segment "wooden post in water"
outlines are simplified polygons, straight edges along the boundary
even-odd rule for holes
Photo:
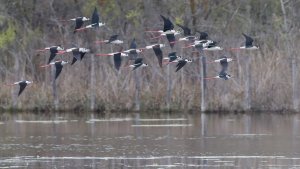
[[[90,95],[90,107],[91,111],[94,111],[95,109],[95,56],[93,52],[91,55],[91,75],[90,92],[91,92]]]
[[[201,84],[201,112],[205,112],[207,110],[206,107],[206,103],[207,87],[205,77],[207,76],[206,69],[206,58],[204,54],[204,52],[202,49],[198,51],[200,51],[200,54],[199,65],[202,66],[200,73],[201,74],[200,78]]]
[[[251,76],[250,69],[250,59],[248,55],[245,60],[246,60],[245,67],[245,71],[244,75],[245,75],[244,95],[244,110],[247,111],[251,109],[251,96],[250,92],[251,94],[250,88],[251,84],[250,86],[251,79],[250,81]]]
[[[168,112],[170,109],[171,95],[171,84],[170,69],[170,64],[168,64],[167,67],[167,95],[166,100],[167,108]]]
[[[59,107],[59,102],[57,94],[57,89],[55,77],[55,71],[56,73],[55,65],[52,65],[51,68],[51,76],[52,88],[52,92],[54,104],[54,108],[56,112],[57,111]]]
[[[139,80],[140,71],[141,70],[137,69],[132,73],[134,73],[134,77],[136,85],[135,86],[135,110],[138,111],[140,110],[140,78]]]

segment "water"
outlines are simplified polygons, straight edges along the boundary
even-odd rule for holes
[[[196,113],[190,114],[154,114],[150,113],[144,114],[116,114],[104,115],[84,113],[80,114],[44,114],[23,113],[19,114],[0,114],[0,168],[64,168],[68,169],[81,168],[147,168],[151,169],[178,168],[272,168],[300,168],[300,117],[296,114],[284,115],[267,113],[239,114],[229,114],[225,115]]]

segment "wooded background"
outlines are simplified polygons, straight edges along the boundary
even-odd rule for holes
[[[182,49],[187,43],[176,43],[174,49],[170,48],[165,38],[158,40],[149,40],[153,35],[144,31],[154,29],[161,29],[163,24],[160,15],[168,16],[173,22],[190,27],[193,31],[207,31],[210,39],[217,41],[225,50],[216,52],[205,52],[208,61],[216,59],[223,54],[238,60],[230,63],[228,73],[235,77],[227,81],[219,80],[207,81],[207,88],[206,109],[214,111],[221,110],[295,110],[299,110],[299,75],[298,71],[300,32],[300,0],[294,0],[125,0],[0,0],[0,76],[2,85],[23,79],[33,80],[34,84],[27,88],[21,96],[17,98],[18,87],[9,88],[3,85],[0,89],[0,107],[5,110],[13,107],[24,110],[51,110],[55,108],[62,110],[133,110],[135,106],[136,83],[132,71],[122,67],[118,73],[113,66],[112,57],[99,57],[94,54],[116,52],[120,48],[109,45],[96,45],[93,41],[105,39],[114,34],[119,34],[119,38],[125,42],[122,46],[127,50],[132,39],[136,38],[138,47],[142,48],[153,43],[165,43],[164,56],[173,50],[184,57],[193,59],[195,61],[175,74],[175,65],[170,65],[170,93],[169,104],[171,110],[200,110],[201,95],[200,74],[199,55],[192,49]],[[160,68],[152,50],[148,50],[141,55],[149,67],[138,70],[140,86],[140,110],[166,110],[168,98],[167,89],[167,66]],[[47,63],[49,53],[37,53],[37,49],[60,44],[66,49],[74,45],[91,49],[91,53],[87,54],[83,60],[72,65],[65,65],[61,74],[56,83],[57,97],[53,98],[53,87],[51,83],[51,69],[41,69],[40,65]],[[101,19],[107,25],[98,29],[74,33],[74,22],[63,22],[62,20],[82,16],[90,17],[96,6]],[[254,38],[254,43],[261,48],[257,51],[234,51],[226,50],[232,47],[238,47],[244,44],[243,32]],[[220,69],[220,64],[207,64],[207,76],[216,76]],[[65,60],[72,61],[72,54],[61,56]],[[125,59],[122,66],[128,65],[129,61]]]

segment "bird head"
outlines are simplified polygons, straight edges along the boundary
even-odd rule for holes
[[[149,65],[145,63],[144,62],[143,67],[147,67]]]
[[[186,59],[187,63],[191,63],[193,61],[190,59]]]
[[[167,46],[164,44],[159,44],[160,46],[160,48]]]
[[[228,79],[232,77],[231,75],[227,74],[226,76]]]
[[[62,66],[63,65],[68,64],[68,61],[61,61]]]
[[[84,18],[83,16],[82,21],[86,21],[91,20],[89,18],[85,17]]]
[[[59,45],[57,46],[57,50],[64,50],[64,48]]]
[[[121,53],[121,56],[125,57],[129,56],[129,55],[125,53]]]
[[[84,53],[90,52],[90,49],[84,48],[79,48],[80,53],[81,52],[86,52]]]
[[[27,84],[29,84],[33,83],[33,81],[26,81]]]

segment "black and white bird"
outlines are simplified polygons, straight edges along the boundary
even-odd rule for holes
[[[112,35],[108,40],[98,41],[95,42],[98,44],[103,44],[101,43],[110,44],[117,44],[115,45],[123,44],[123,41],[118,39],[118,35]]]
[[[128,57],[128,54],[121,52],[114,52],[116,53],[102,54],[96,54],[96,56],[113,56],[114,64],[115,67],[118,71],[120,69],[122,61],[122,57]]]
[[[196,38],[196,36],[193,36],[191,33],[191,29],[185,26],[178,24],[176,25],[179,26],[183,31],[184,38],[183,36],[183,38],[179,38],[178,42],[179,41],[186,41],[193,42]]]
[[[75,27],[73,33],[76,33],[78,29],[82,28],[82,26],[83,26],[85,21],[89,21],[90,19],[86,17],[78,17],[70,19],[70,21],[75,21]]]
[[[44,50],[48,50],[50,51],[50,55],[48,60],[48,64],[54,59],[57,54],[63,54],[65,52],[63,46],[62,48],[59,44],[58,46],[54,46],[45,48]],[[42,51],[41,49],[40,51]]]
[[[243,33],[243,35],[245,38],[245,46],[240,47],[240,49],[244,49],[253,50],[259,49],[259,47],[258,46],[254,46],[253,43],[254,39],[249,36],[247,36],[247,35]]]
[[[180,60],[184,60],[183,59],[182,57],[177,55],[176,52],[172,52],[170,53],[169,53],[167,58],[164,58],[164,60],[167,60],[167,64],[172,63],[176,63]]]
[[[223,48],[219,46],[218,46],[216,41],[208,41],[208,42],[203,44],[203,50],[208,51],[216,51],[223,50]]]
[[[182,59],[178,60],[178,64],[177,62],[175,73],[176,72],[178,71],[188,63],[191,63],[193,61],[189,59]]]
[[[214,60],[208,63],[220,63],[224,61],[230,62],[235,60],[231,58],[228,58],[228,57],[224,55],[225,56],[222,56],[218,59]]]
[[[82,28],[76,29],[76,31],[80,31],[88,29],[97,28],[101,27],[105,25],[105,23],[102,23],[100,20],[99,14],[97,10],[97,8],[95,8],[91,18],[91,24],[86,26]]]
[[[18,96],[20,96],[22,92],[23,92],[27,85],[28,85],[34,82],[30,81],[24,80],[22,81],[15,82],[12,84],[7,84],[7,86],[10,86],[19,85],[20,87],[18,94]]]
[[[72,59],[71,65],[72,65],[78,60],[80,60],[81,61],[85,55],[86,53],[90,52],[90,49],[84,48],[80,48],[74,47],[72,48],[66,49],[65,52],[67,53],[72,52],[73,56],[73,61]]]
[[[252,38],[249,36],[243,33],[242,34],[245,38],[245,45],[237,48],[231,48],[231,50],[255,50],[259,49],[259,47],[254,45],[253,44],[253,40],[254,42],[253,38]]]
[[[163,51],[160,49],[166,46],[163,44],[152,44],[154,45],[149,45],[144,48],[147,49],[153,49],[154,52],[158,60],[159,66],[162,67],[163,55]]]
[[[121,53],[121,56],[124,57],[128,57],[128,54],[121,52],[113,52],[115,53],[101,54],[96,54],[96,56],[113,56],[118,53]]]
[[[135,38],[134,38],[131,43],[130,45],[130,49],[123,51],[123,52],[128,54],[131,60],[132,59],[136,59],[139,53],[143,52],[143,49],[137,49],[137,46]]]
[[[149,65],[144,63],[143,64],[143,59],[141,58],[136,58],[134,62],[134,64],[128,66],[131,68],[133,69],[131,70],[135,70],[140,67],[146,67]]]
[[[55,67],[55,81],[60,74],[62,70],[63,66],[63,65],[68,64],[68,61],[54,61],[56,62],[52,62],[49,64],[41,66],[41,67],[45,67],[43,68],[48,67],[54,65]]]
[[[219,62],[222,68],[219,74],[220,75],[218,75],[214,77],[213,77],[203,78],[207,80],[214,79],[222,79],[227,80],[232,77],[232,76],[227,73],[228,66],[228,62],[230,61],[227,61],[231,59],[230,58],[224,57],[220,59]]]
[[[175,35],[181,34],[179,33],[181,32],[174,30],[174,26],[172,22],[171,22],[169,18],[167,18],[162,15],[161,14],[161,18],[162,18],[164,22],[164,26],[163,30],[155,31],[145,31],[148,32],[156,32],[160,34],[159,36],[153,38],[151,39],[161,38],[162,36],[166,36],[169,42],[171,48],[173,48],[176,41]]]

